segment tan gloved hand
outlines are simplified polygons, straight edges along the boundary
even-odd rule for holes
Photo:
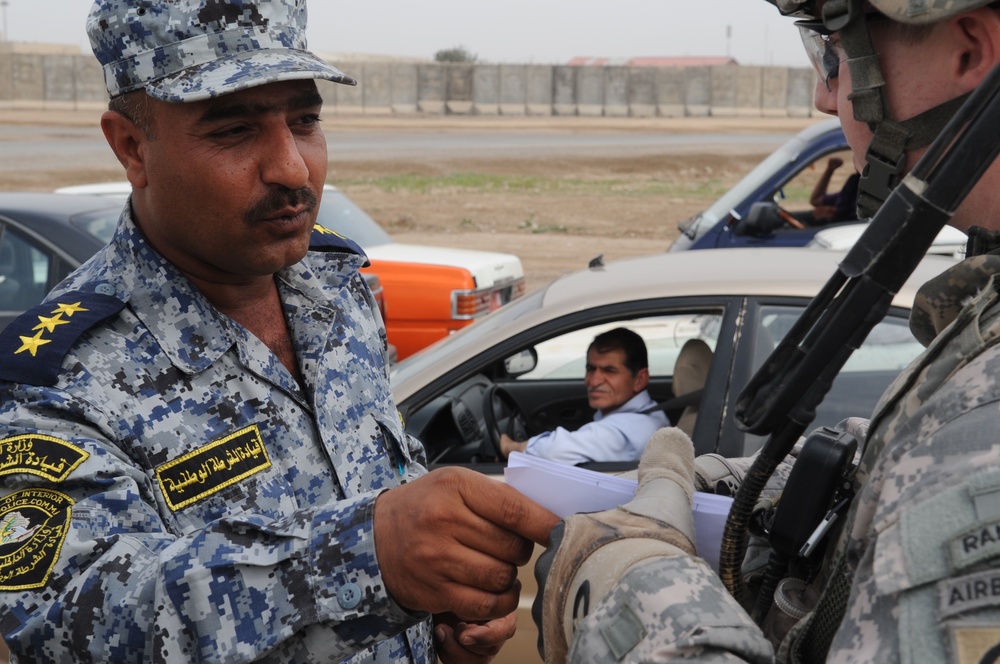
[[[654,434],[639,464],[637,492],[630,502],[612,510],[570,516],[556,526],[550,536],[548,549],[539,559],[535,567],[539,588],[532,610],[533,619],[539,627],[539,651],[546,662],[562,662],[566,659],[576,619],[582,618],[607,595],[622,576],[635,564],[654,556],[696,555],[692,508],[694,461],[693,446],[686,434],[675,428],[664,428]]]

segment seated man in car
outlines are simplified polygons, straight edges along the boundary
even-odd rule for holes
[[[646,345],[640,335],[625,328],[616,328],[600,334],[590,344],[587,354],[585,383],[589,405],[596,410],[593,421],[572,432],[558,426],[554,431],[539,434],[526,441],[515,441],[505,434],[501,436],[501,450],[506,458],[513,450],[571,464],[600,461],[638,461],[653,433],[660,428],[669,426],[669,421],[662,411],[643,413],[657,404],[645,390],[650,380]]]

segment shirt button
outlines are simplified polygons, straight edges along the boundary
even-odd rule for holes
[[[362,595],[360,587],[354,583],[348,583],[340,588],[337,594],[338,601],[341,607],[348,610],[356,608],[361,603]]]

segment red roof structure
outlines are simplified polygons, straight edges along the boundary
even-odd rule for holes
[[[645,67],[685,67],[731,65],[739,65],[733,57],[719,56],[692,56],[658,57],[612,58],[590,57],[581,57],[573,57],[567,64],[573,66],[622,66]]]

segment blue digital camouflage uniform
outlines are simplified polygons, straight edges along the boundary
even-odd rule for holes
[[[889,388],[874,411],[856,480],[861,489],[815,584],[818,590],[841,568],[850,580],[846,612],[835,633],[827,662],[1000,662],[1000,357],[1000,255],[989,254],[968,258],[923,287],[910,324],[927,349]],[[570,662],[667,661],[684,657],[684,661],[816,662],[803,638],[804,620],[773,650],[762,632],[728,594],[721,582],[701,559],[677,556],[658,558],[632,569],[587,618],[577,624]]]
[[[377,493],[424,473],[420,443],[404,435],[387,382],[384,329],[365,282],[357,271],[366,259],[352,242],[316,231],[312,249],[303,261],[278,273],[277,282],[302,376],[301,387],[263,343],[219,312],[143,239],[126,208],[111,244],[0,335],[0,627],[13,655],[24,660],[145,662],[240,661],[435,661],[427,614],[408,614],[388,596],[375,557],[372,523]]]

